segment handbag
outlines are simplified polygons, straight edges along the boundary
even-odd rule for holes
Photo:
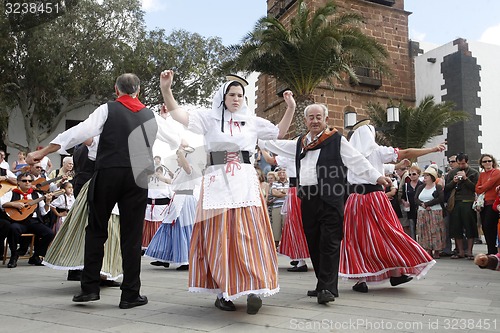
[[[484,201],[485,193],[482,193],[478,195],[476,193],[476,197],[472,205],[472,209],[475,210],[479,210],[483,208],[484,208]]]
[[[455,199],[456,189],[454,188],[451,192],[447,202],[447,206],[446,208],[449,213],[451,213],[453,211],[455,204]]]

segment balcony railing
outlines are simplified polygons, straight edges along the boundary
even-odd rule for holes
[[[361,67],[357,67],[355,71],[356,74],[358,78],[358,83],[359,85],[368,86],[372,87],[376,89],[380,88],[382,85],[382,77],[379,70],[373,68]],[[356,84],[352,79],[351,81],[351,85],[355,85]]]
[[[272,16],[277,19],[281,17],[297,0],[276,0],[274,4],[268,11],[268,16]]]

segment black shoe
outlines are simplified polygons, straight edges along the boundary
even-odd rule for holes
[[[179,271],[184,271],[189,270],[189,265],[182,265],[178,267],[175,269]]]
[[[39,266],[43,266],[42,261],[39,256],[35,255],[34,254],[31,258],[30,256],[28,263],[31,265]]]
[[[247,314],[256,314],[262,306],[262,301],[260,297],[254,294],[249,294],[247,297]]]
[[[96,301],[100,299],[100,297],[98,293],[87,293],[81,292],[73,297],[72,301],[75,302],[83,302]]]
[[[440,252],[439,255],[441,257],[451,257],[453,254],[454,253]]]
[[[68,273],[67,280],[70,281],[81,281],[82,270],[69,270]]]
[[[10,257],[7,267],[9,268],[13,268],[17,267],[17,263],[19,256],[18,254],[14,254]]]
[[[355,291],[363,293],[367,293],[368,292],[368,288],[366,283],[364,282],[358,282],[351,288]]]
[[[292,272],[307,272],[308,270],[308,269],[307,265],[302,265],[304,266],[298,266],[300,267],[295,266],[291,268],[288,268],[287,271]]]
[[[148,302],[148,300],[146,296],[141,296],[140,294],[137,298],[131,301],[127,301],[121,300],[119,304],[119,308],[123,309],[127,309],[132,308],[138,306],[146,305]]]
[[[329,302],[333,302],[335,300],[335,296],[328,290],[322,290],[318,292],[317,296],[317,300],[318,304],[325,304]]]
[[[474,244],[483,244],[482,240],[479,238],[474,240]]]
[[[107,287],[120,287],[121,285],[121,283],[113,280],[101,280],[100,282],[100,286]]]
[[[392,286],[396,286],[401,284],[406,283],[412,280],[414,278],[406,275],[402,275],[399,277],[390,277],[390,282]]]
[[[146,249],[142,249],[141,252],[141,256],[145,256],[144,255],[146,251]]]
[[[298,260],[292,260],[290,263],[291,266],[297,266],[299,262]]]
[[[308,290],[307,292],[307,296],[313,297],[317,297],[318,293],[318,291],[316,290]]]
[[[162,266],[166,268],[170,267],[169,266],[169,263],[165,262],[158,261],[154,261],[154,262],[149,263],[154,266]]]
[[[232,301],[225,300],[224,298],[218,298],[218,296],[215,302],[215,306],[220,309],[224,311],[234,311],[237,309]]]

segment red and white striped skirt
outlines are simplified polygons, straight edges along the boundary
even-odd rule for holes
[[[196,222],[193,229],[189,259],[189,292],[202,292],[221,293],[225,299],[232,300],[251,293],[265,296],[269,296],[279,291],[277,257],[270,223],[268,215],[265,211],[266,207],[263,196],[261,195],[261,207],[254,206],[235,208],[224,210],[202,210],[203,198],[201,194],[198,205]]]
[[[307,243],[302,224],[300,199],[297,196],[297,188],[294,187],[289,188],[285,203],[286,209],[286,215],[283,227],[281,241],[278,252],[289,257],[290,259],[295,260],[310,258]]]
[[[143,226],[142,247],[144,249],[146,249],[149,245],[153,237],[162,223],[162,221],[155,221],[145,220]]]
[[[344,237],[341,245],[339,275],[344,278],[358,279],[364,277],[367,282],[379,282],[390,278],[392,270],[398,269],[400,273],[414,276],[418,279],[426,274],[435,263],[431,256],[415,241],[403,231],[402,227],[386,195],[381,190],[366,194],[350,194],[345,206],[344,229]]]

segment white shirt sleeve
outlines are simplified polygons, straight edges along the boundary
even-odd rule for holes
[[[108,116],[108,109],[107,104],[103,104],[91,113],[86,120],[58,135],[51,143],[60,145],[61,147],[58,152],[61,154],[68,154],[65,149],[71,148],[91,137],[97,136],[101,133]]]
[[[373,184],[376,184],[379,177],[383,176],[380,172],[376,170],[366,158],[349,143],[345,137],[342,137],[341,142],[340,153],[342,161],[347,168],[356,175],[368,180]]]
[[[154,114],[158,125],[158,129],[156,138],[170,145],[170,149],[175,150],[179,148],[181,140],[178,130],[169,125],[167,121],[155,112]]]
[[[0,198],[1,209],[4,210],[3,205],[6,203],[11,201],[12,199],[12,191],[10,191],[6,193]]]
[[[270,151],[274,154],[285,157],[290,158],[295,160],[297,140],[259,140],[259,147],[263,148]]]

